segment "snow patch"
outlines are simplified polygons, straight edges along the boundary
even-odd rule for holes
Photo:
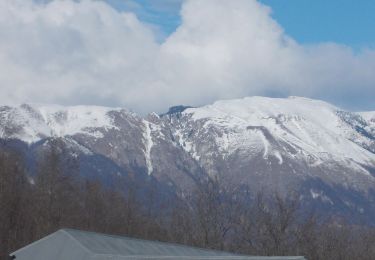
[[[320,197],[320,193],[315,192],[314,190],[310,190],[310,193],[313,199],[318,199],[316,198]]]
[[[279,165],[283,164],[283,159],[280,153],[281,152],[276,151],[275,150],[274,155],[278,160]]]
[[[175,132],[175,136],[177,137],[179,146],[181,147],[187,152],[197,161],[201,160],[200,159],[200,157],[197,152],[194,143],[189,141],[185,139],[183,133],[179,130],[177,129]]]
[[[28,177],[28,181],[31,185],[35,185],[35,181],[34,178],[30,177]]]
[[[332,200],[321,191],[318,192],[313,190],[314,189],[310,189],[310,193],[313,199],[319,199],[324,202],[327,203],[328,203],[332,205],[334,204]]]
[[[84,146],[80,144],[75,140],[71,138],[67,138],[68,142],[67,144],[71,146],[70,147],[76,148],[80,150],[80,151],[86,155],[93,155],[92,151],[91,151],[87,148]]]
[[[267,139],[264,135],[263,132],[259,131],[260,134],[259,134],[264,146],[264,149],[263,158],[266,159],[268,158],[269,147],[269,143]]]
[[[153,171],[153,168],[151,156],[151,150],[154,144],[152,138],[152,134],[151,123],[145,120],[143,120],[144,126],[145,126],[145,130],[143,134],[144,140],[145,149],[144,152],[145,156],[148,175],[151,175]]]

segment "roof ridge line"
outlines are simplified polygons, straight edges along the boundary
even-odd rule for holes
[[[90,249],[85,246],[77,239],[72,235],[65,229],[60,229],[59,231],[63,232],[67,235],[72,239],[78,243],[80,247],[86,251],[87,253],[92,254],[96,254],[90,250]]]

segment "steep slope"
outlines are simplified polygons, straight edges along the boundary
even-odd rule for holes
[[[72,156],[79,156],[84,175],[97,176],[104,180],[106,175],[141,176],[138,181],[139,185],[148,178],[182,195],[193,190],[196,184],[214,178],[239,191],[248,188],[253,191],[278,192],[285,195],[292,190],[300,192],[301,200],[305,205],[317,207],[328,212],[337,212],[355,216],[365,216],[367,221],[375,216],[375,112],[356,113],[345,111],[325,102],[297,97],[291,97],[286,99],[255,97],[241,99],[218,101],[211,105],[195,108],[182,106],[171,108],[169,112],[160,116],[153,113],[143,118],[125,109],[88,106],[64,107],[60,106],[22,105],[15,107],[0,107],[0,139],[6,142],[25,142],[25,150],[33,154],[38,153],[49,140],[59,139],[63,141],[70,150]]]
[[[296,97],[284,99],[256,97],[234,100],[218,101],[211,105],[198,108],[189,108],[184,111],[164,116],[164,120],[169,123],[176,141],[213,177],[220,178],[223,182],[236,187],[249,186],[253,190],[277,191],[285,194],[291,190],[303,190],[305,198],[322,202],[328,206],[335,204],[357,211],[367,210],[374,212],[369,204],[359,206],[358,197],[372,196],[375,188],[375,135],[371,120],[360,113],[347,112],[322,101]]]
[[[368,126],[367,121],[358,114],[343,111],[325,102],[302,98],[292,97],[288,99],[280,99],[256,97],[237,100],[219,101],[211,105],[199,108],[188,108],[177,117],[171,116],[169,121],[176,137],[187,151],[204,164],[205,160],[217,156],[224,160],[234,156],[242,156],[244,160],[259,155],[263,160],[271,162],[275,161],[279,166],[285,164],[287,160],[304,161],[310,168],[318,167],[329,162],[335,162],[346,166],[365,175],[370,174],[361,165],[375,166],[375,154],[370,147],[374,145],[374,136],[372,130],[365,130]],[[212,153],[205,153],[208,149]],[[210,170],[214,174],[214,169]]]
[[[24,104],[17,107],[0,107],[0,138],[20,140],[30,145],[38,144],[49,138],[60,138],[65,141],[66,145],[72,149],[72,153],[76,153],[77,148],[83,154],[97,155],[110,160],[117,166],[132,174],[146,173],[171,186],[177,186],[180,190],[190,189],[194,183],[205,177],[198,164],[180,147],[175,145],[169,133],[169,129],[164,129],[159,118],[156,114],[149,115],[148,120],[142,118],[135,114],[124,109],[110,108],[91,106],[78,106],[70,107],[37,105],[33,104]]]

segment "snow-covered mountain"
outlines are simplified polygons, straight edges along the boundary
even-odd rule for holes
[[[268,174],[271,179],[282,181],[289,177],[295,179],[297,175],[302,178],[313,177],[318,177],[333,183],[345,184],[362,189],[373,187],[374,177],[371,172],[375,165],[375,127],[369,114],[353,113],[345,111],[321,101],[295,97],[284,99],[257,97],[236,100],[218,101],[211,105],[199,108],[191,108],[187,109],[177,116],[170,116],[170,122],[172,130],[182,147],[206,169],[211,176],[230,171],[230,179],[234,172],[242,179],[241,183],[253,182],[254,178],[248,178],[247,175],[255,175],[262,179]]]
[[[0,108],[0,139],[7,140],[19,140],[24,142],[35,150],[41,150],[49,139],[62,139],[76,157],[78,153],[86,156],[101,155],[101,160],[105,158],[112,161],[117,166],[129,173],[140,173],[150,175],[157,178],[171,186],[177,184],[180,189],[190,189],[197,179],[205,177],[197,162],[192,159],[181,147],[175,145],[169,129],[165,128],[163,123],[156,114],[149,115],[147,119],[141,117],[125,109],[99,107],[93,106],[78,106],[70,107],[37,105],[33,104],[23,104],[16,107],[5,106]]]
[[[264,190],[285,193],[292,189],[300,191],[302,198],[320,203],[324,206],[342,208],[361,214],[375,216],[375,151],[375,112],[356,113],[345,111],[325,102],[300,97],[280,98],[249,97],[243,99],[218,101],[213,104],[197,108],[182,107],[174,107],[166,114],[159,116],[153,113],[143,118],[125,109],[84,106],[71,107],[32,105],[23,105],[15,107],[0,107],[0,138],[4,140],[14,139],[23,141],[29,146],[43,146],[44,141],[53,138],[62,139],[75,153],[97,155],[111,162],[117,167],[127,172],[151,176],[160,182],[180,192],[191,191],[195,184],[209,178],[219,178],[225,183],[236,188],[248,187],[255,191]]]

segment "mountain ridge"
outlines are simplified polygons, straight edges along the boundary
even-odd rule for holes
[[[218,101],[210,105],[195,108],[182,106],[160,116],[154,113],[142,117],[126,109],[91,106],[76,106],[72,107],[33,105],[21,105],[17,107],[0,107],[0,140],[16,139],[23,141],[29,145],[40,142],[42,147],[43,140],[60,138],[77,154],[85,155],[87,165],[91,164],[87,157],[101,156],[127,172],[149,176],[170,187],[182,196],[193,191],[195,186],[209,179],[219,179],[226,185],[241,189],[247,187],[255,192],[263,189],[267,191],[277,191],[284,194],[293,189],[299,190],[305,199],[325,206],[340,205],[361,215],[375,216],[375,207],[370,205],[375,198],[375,125],[372,112],[349,112],[322,101],[298,97],[280,98],[249,97],[241,99]],[[105,176],[106,169],[98,169],[98,174]],[[93,166],[100,167],[96,162],[92,161]],[[108,170],[115,173],[118,170]]]

